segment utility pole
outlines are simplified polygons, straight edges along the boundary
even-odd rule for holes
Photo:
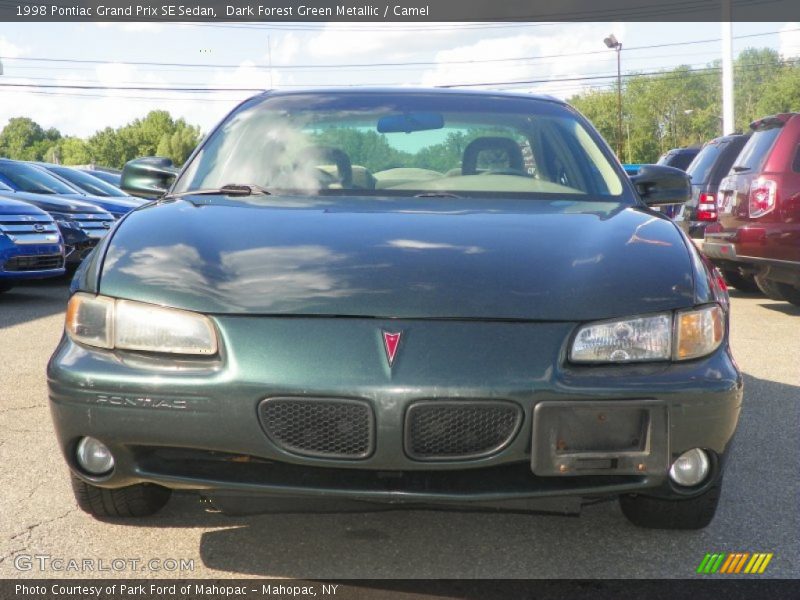
[[[621,55],[622,43],[618,41],[614,34],[611,34],[603,40],[605,44],[609,49],[615,49],[617,56],[617,155],[621,160],[623,152],[623,136],[622,113],[622,99],[621,66]]]
[[[722,0],[722,17],[721,21],[722,35],[722,90],[723,112],[723,135],[729,135],[735,132],[734,94],[733,54],[732,41],[732,13],[731,0]]]

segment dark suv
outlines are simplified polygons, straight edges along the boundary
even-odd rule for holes
[[[686,171],[687,168],[700,151],[700,147],[687,147],[683,148],[677,148],[669,150],[660,157],[657,164],[677,168]]]
[[[737,158],[728,176],[721,181],[718,194],[719,225],[715,228],[707,228],[703,251],[724,271],[733,271],[745,276],[754,275],[759,288],[770,298],[784,300],[800,305],[800,113],[786,113],[763,118],[751,124],[752,135]]]

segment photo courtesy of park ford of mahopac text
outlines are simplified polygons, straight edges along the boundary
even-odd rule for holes
[[[0,0],[0,554],[0,600],[325,600],[774,599],[800,597],[800,518],[800,4],[794,0],[507,0],[43,0]]]

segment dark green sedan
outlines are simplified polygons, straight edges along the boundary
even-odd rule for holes
[[[63,337],[48,366],[50,406],[79,507],[98,517],[144,516],[164,506],[172,490],[194,491],[229,512],[271,510],[277,507],[339,509],[384,505],[577,512],[583,502],[619,497],[624,514],[637,526],[701,529],[714,517],[742,400],[743,382],[728,345],[728,296],[719,275],[675,224],[649,206],[684,202],[690,191],[685,173],[667,167],[645,166],[630,180],[597,131],[571,107],[552,98],[498,93],[399,89],[269,92],[242,103],[208,136],[179,173],[166,158],[132,160],[123,171],[123,189],[156,200],[125,215],[82,267],[73,282]]]

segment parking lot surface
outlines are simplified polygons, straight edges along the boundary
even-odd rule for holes
[[[0,296],[0,535],[0,577],[92,577],[91,570],[65,570],[73,558],[103,576],[140,577],[230,577],[257,576],[311,578],[576,578],[691,577],[706,552],[771,552],[775,555],[763,577],[800,577],[798,529],[800,466],[800,308],[733,291],[732,343],[735,357],[745,375],[745,402],[716,519],[707,529],[696,532],[670,532],[637,529],[626,521],[615,501],[586,506],[580,518],[521,514],[391,510],[382,512],[335,514],[272,514],[234,518],[211,512],[194,496],[176,494],[162,512],[148,519],[100,523],[77,509],[70,492],[66,466],[56,445],[47,404],[45,365],[61,334],[68,285],[63,280],[20,287]],[[165,559],[193,561],[193,570],[164,570],[175,565]]]

